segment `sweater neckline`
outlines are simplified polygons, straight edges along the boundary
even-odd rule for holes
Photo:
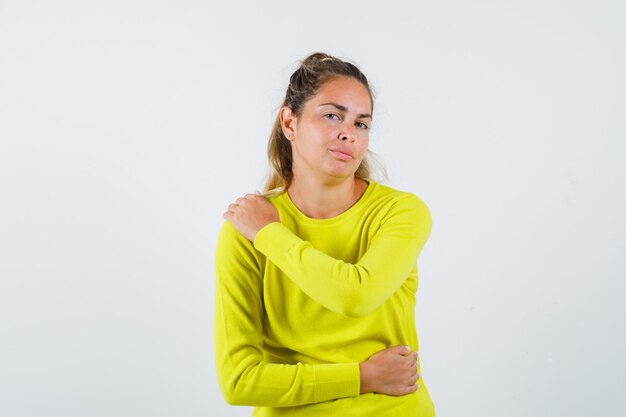
[[[312,224],[333,224],[350,216],[361,209],[365,204],[373,190],[377,184],[374,181],[366,180],[368,184],[365,190],[361,196],[353,205],[343,212],[334,217],[323,219],[319,219],[308,217],[298,209],[291,199],[287,191],[283,192],[281,196],[285,203],[289,211],[293,213],[297,218],[300,221]]]

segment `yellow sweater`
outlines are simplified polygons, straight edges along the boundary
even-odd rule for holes
[[[294,205],[286,192],[269,200],[279,211],[281,221],[269,224],[259,231],[253,245],[226,221],[219,236],[216,254],[215,353],[219,384],[229,404],[256,406],[253,416],[372,416],[433,417],[434,408],[423,380],[418,381],[420,387],[415,393],[397,397],[374,393],[359,395],[359,362],[365,361],[374,353],[392,345],[407,345],[418,351],[418,343],[414,321],[415,294],[417,289],[416,259],[430,233],[431,219],[427,206],[413,194],[398,191],[371,181],[361,199],[347,211],[331,219],[311,219],[302,214]]]

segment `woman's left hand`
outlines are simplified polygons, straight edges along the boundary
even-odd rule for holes
[[[280,222],[279,214],[277,210],[265,197],[254,194],[247,194],[243,197],[239,198],[233,203],[228,206],[228,210],[224,213],[223,217],[228,221],[243,235],[248,239],[253,242],[258,232],[266,225],[273,222]]]

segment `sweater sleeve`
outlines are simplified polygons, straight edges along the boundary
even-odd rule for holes
[[[354,264],[333,258],[312,246],[309,242],[302,240],[286,227],[278,222],[271,223],[260,230],[255,237],[254,246],[287,275],[303,292],[316,301],[331,310],[349,317],[362,317],[369,314],[381,305],[398,290],[416,264],[417,257],[429,236],[431,228],[431,217],[429,209],[419,198],[412,194],[407,194],[395,202],[383,218],[365,254]]]
[[[264,311],[262,297],[263,288],[262,267],[262,256],[255,250],[250,242],[238,233],[230,223],[225,222],[218,240],[215,262],[216,274],[216,295],[214,325],[216,367],[219,385],[227,402],[234,405],[265,406],[290,406],[315,403],[339,398],[359,395],[359,363],[327,364],[285,364],[269,363],[264,360],[262,350],[262,327]]]

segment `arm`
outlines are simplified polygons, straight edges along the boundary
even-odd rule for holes
[[[356,263],[352,264],[331,257],[313,247],[310,243],[301,239],[279,222],[272,222],[263,227],[255,236],[254,246],[285,273],[298,287],[313,299],[331,310],[350,317],[362,317],[376,309],[397,291],[415,266],[417,256],[429,236],[431,227],[431,217],[427,206],[414,195],[408,194],[396,201],[382,221],[366,252]]]
[[[359,363],[313,365],[300,363],[293,365],[268,363],[263,360],[262,347],[262,320],[263,316],[261,260],[249,241],[239,234],[228,222],[224,224],[218,242],[216,256],[216,266],[215,343],[216,365],[219,383],[225,398],[229,404],[263,406],[287,406],[305,404],[358,395],[360,390]]]
[[[417,378],[416,353],[402,347],[392,347],[378,352],[365,362],[360,363],[324,364],[277,364],[264,362],[262,351],[262,320],[263,316],[261,258],[250,242],[238,233],[229,223],[225,223],[218,240],[216,262],[215,347],[216,365],[219,385],[228,403],[235,405],[271,406],[286,406],[306,404],[353,396],[367,392],[376,392],[392,395],[404,395],[415,391]]]

